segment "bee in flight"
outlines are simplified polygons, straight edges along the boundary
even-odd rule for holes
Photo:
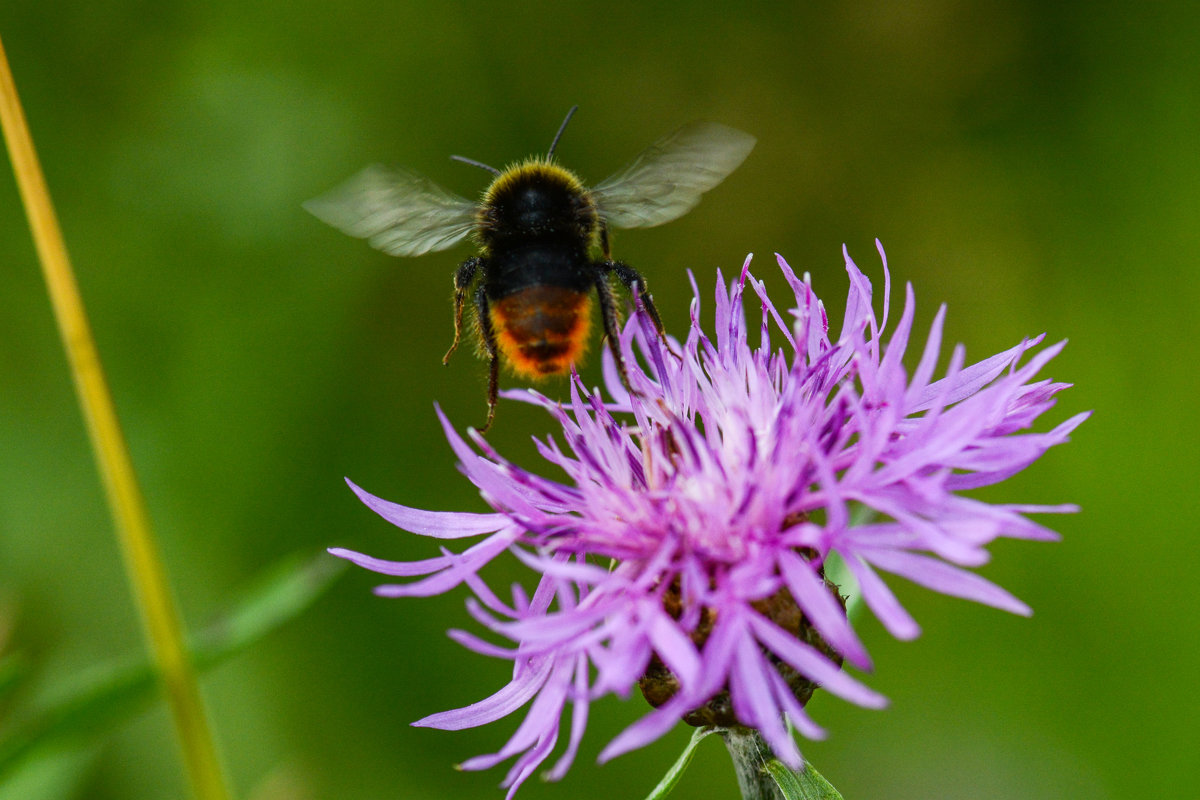
[[[558,143],[577,106],[567,113],[545,157],[536,156],[502,170],[457,155],[451,158],[487,170],[495,177],[478,203],[445,190],[415,172],[372,165],[327,194],[303,204],[317,218],[391,255],[408,257],[449,248],[473,233],[480,251],[460,265],[454,277],[454,340],[442,363],[446,363],[460,342],[464,307],[472,290],[478,335],[489,364],[487,430],[494,420],[501,353],[511,369],[520,376],[537,378],[565,373],[582,357],[589,335],[593,289],[598,302],[601,321],[620,375],[628,383],[618,343],[618,315],[609,276],[615,276],[631,292],[636,291],[661,335],[663,326],[641,274],[626,264],[612,260],[608,229],[651,227],[679,218],[744,161],[756,142],[753,136],[716,123],[693,122],[655,142],[618,173],[590,189],[552,158]]]

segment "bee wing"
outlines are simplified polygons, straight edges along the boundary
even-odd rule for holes
[[[713,188],[742,163],[756,143],[755,137],[733,128],[712,122],[693,122],[662,138],[643,151],[626,168],[599,184],[592,192],[603,217],[610,225],[623,228],[652,227],[678,218],[697,205],[703,193]]]
[[[448,248],[464,239],[475,224],[475,204],[438,186],[423,176],[403,169],[371,165],[329,192],[304,203],[303,207],[319,219],[354,237],[367,239],[372,247],[394,256],[415,256]]]

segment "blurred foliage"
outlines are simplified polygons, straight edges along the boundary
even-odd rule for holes
[[[7,721],[0,733],[0,797],[29,797],[28,791],[13,789],[28,772],[48,772],[52,763],[78,764],[81,756],[93,751],[112,729],[142,709],[162,692],[148,653],[93,667],[67,684],[54,687],[58,695],[25,713],[25,719],[15,725]],[[326,557],[290,556],[270,568],[224,612],[208,622],[187,644],[196,670],[207,670],[252,645],[268,633],[306,610],[328,587],[344,566]],[[0,662],[0,675],[7,671],[4,667],[15,659]]]
[[[339,544],[397,560],[433,556],[430,543],[401,535],[354,500],[342,475],[387,498],[428,508],[480,508],[434,421],[435,400],[462,427],[484,416],[484,367],[465,353],[440,366],[451,335],[451,273],[465,250],[398,262],[305,216],[299,204],[374,160],[404,164],[465,195],[482,190],[482,173],[446,159],[452,152],[499,164],[545,148],[567,106],[582,105],[558,153],[588,181],[603,179],[654,138],[691,118],[711,118],[755,133],[760,143],[746,164],[687,217],[659,229],[621,233],[614,251],[647,274],[669,329],[686,324],[689,267],[709,297],[714,267],[732,270],[753,250],[758,273],[778,288],[771,252],[808,271],[836,317],[845,288],[841,243],[869,274],[879,274],[872,239],[883,240],[895,279],[915,284],[919,325],[948,303],[948,336],[979,358],[1041,331],[1073,340],[1050,374],[1075,383],[1060,413],[1098,409],[1073,442],[986,497],[1023,502],[1080,502],[1083,514],[1052,520],[1062,544],[1003,544],[983,572],[1035,607],[1032,621],[897,585],[926,635],[904,644],[863,623],[878,671],[867,680],[894,701],[886,712],[863,711],[818,695],[810,708],[831,735],[804,752],[847,798],[1169,797],[1200,779],[1190,740],[1197,708],[1176,695],[1200,669],[1195,496],[1200,273],[1192,264],[1200,231],[1200,73],[1195,68],[1200,16],[1189,4],[919,2],[915,4],[663,4],[277,3],[15,0],[0,5],[0,26],[185,617],[194,622],[281,554]],[[391,602],[369,594],[376,577],[356,571],[299,620],[206,676],[205,691],[233,780],[242,796],[336,798],[496,797],[503,772],[455,773],[452,763],[499,747],[516,723],[456,734],[408,728],[409,720],[486,696],[505,680],[507,665],[462,652],[442,632],[467,620],[461,595]],[[18,609],[8,641],[48,688],[142,644],[10,172],[0,169],[0,262],[7,266],[0,332],[0,588]],[[115,731],[94,760],[78,765],[78,796],[96,800],[178,797],[185,793],[165,712],[155,708]],[[521,797],[644,797],[687,742],[686,730],[601,768],[592,762],[606,740],[643,711],[637,698],[599,704],[577,765],[560,785],[527,784]],[[704,748],[673,796],[734,796],[734,779],[724,754]],[[536,410],[502,403],[491,442],[531,460],[530,436],[548,427]],[[487,576],[502,586],[523,573],[502,565]]]

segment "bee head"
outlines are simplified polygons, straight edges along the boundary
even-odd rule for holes
[[[566,237],[587,238],[595,226],[596,216],[594,208],[581,182],[573,173],[545,160],[532,160],[507,169],[489,187],[482,204],[482,234],[489,243],[512,239],[536,239]]]

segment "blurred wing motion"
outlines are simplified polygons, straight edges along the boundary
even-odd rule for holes
[[[703,193],[713,188],[742,163],[757,142],[754,137],[736,129],[712,122],[693,122],[654,143],[640,154],[628,167],[599,184],[592,192],[603,217],[609,225],[624,228],[653,227],[678,218],[697,205]]]
[[[415,256],[452,247],[466,237],[475,224],[475,204],[440,187],[420,174],[373,164],[328,193],[304,203],[303,207],[318,218],[352,236],[367,239],[372,247],[394,256]]]

